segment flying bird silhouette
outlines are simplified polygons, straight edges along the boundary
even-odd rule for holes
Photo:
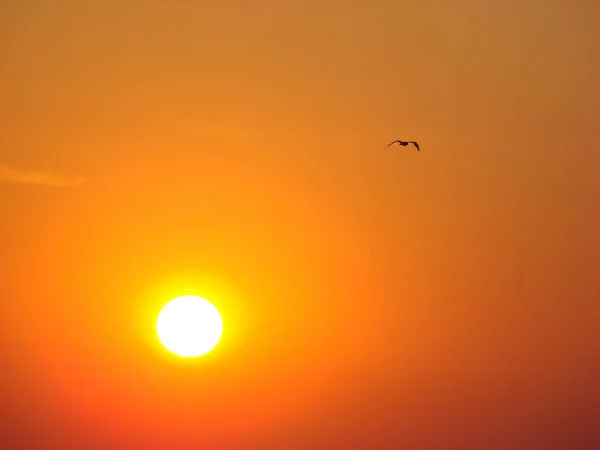
[[[407,141],[395,140],[389,144],[388,144],[387,148],[395,143],[397,143],[401,146],[409,146],[407,145],[412,144],[416,147],[417,151],[420,151],[420,148],[418,143],[414,141]]]

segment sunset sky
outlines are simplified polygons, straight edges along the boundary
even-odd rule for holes
[[[0,0],[0,369],[0,448],[10,450],[198,449],[301,450],[589,450],[600,448],[600,6],[596,0],[427,0],[310,0],[132,1]],[[154,321],[165,302],[185,293],[206,297],[221,310],[225,330],[220,344],[206,356],[186,360],[169,353],[157,340]],[[384,146],[394,139],[417,140],[422,148]]]

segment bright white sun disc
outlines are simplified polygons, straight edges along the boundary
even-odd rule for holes
[[[182,357],[195,357],[207,353],[215,347],[221,338],[223,327],[222,318],[217,308],[207,300],[198,296],[186,295],[175,299],[166,304],[159,313],[156,325],[157,333],[160,341],[168,350]]]

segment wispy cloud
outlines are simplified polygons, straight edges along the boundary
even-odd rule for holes
[[[82,184],[85,180],[82,178],[70,178],[46,172],[26,172],[6,165],[0,164],[0,182],[18,184],[29,184],[49,186],[55,186],[59,187],[64,186],[74,186]]]

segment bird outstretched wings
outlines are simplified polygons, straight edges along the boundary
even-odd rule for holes
[[[396,143],[401,146],[409,146],[407,145],[412,144],[416,147],[417,151],[421,151],[420,150],[419,144],[415,141],[409,141],[395,140],[386,146],[388,147]]]

